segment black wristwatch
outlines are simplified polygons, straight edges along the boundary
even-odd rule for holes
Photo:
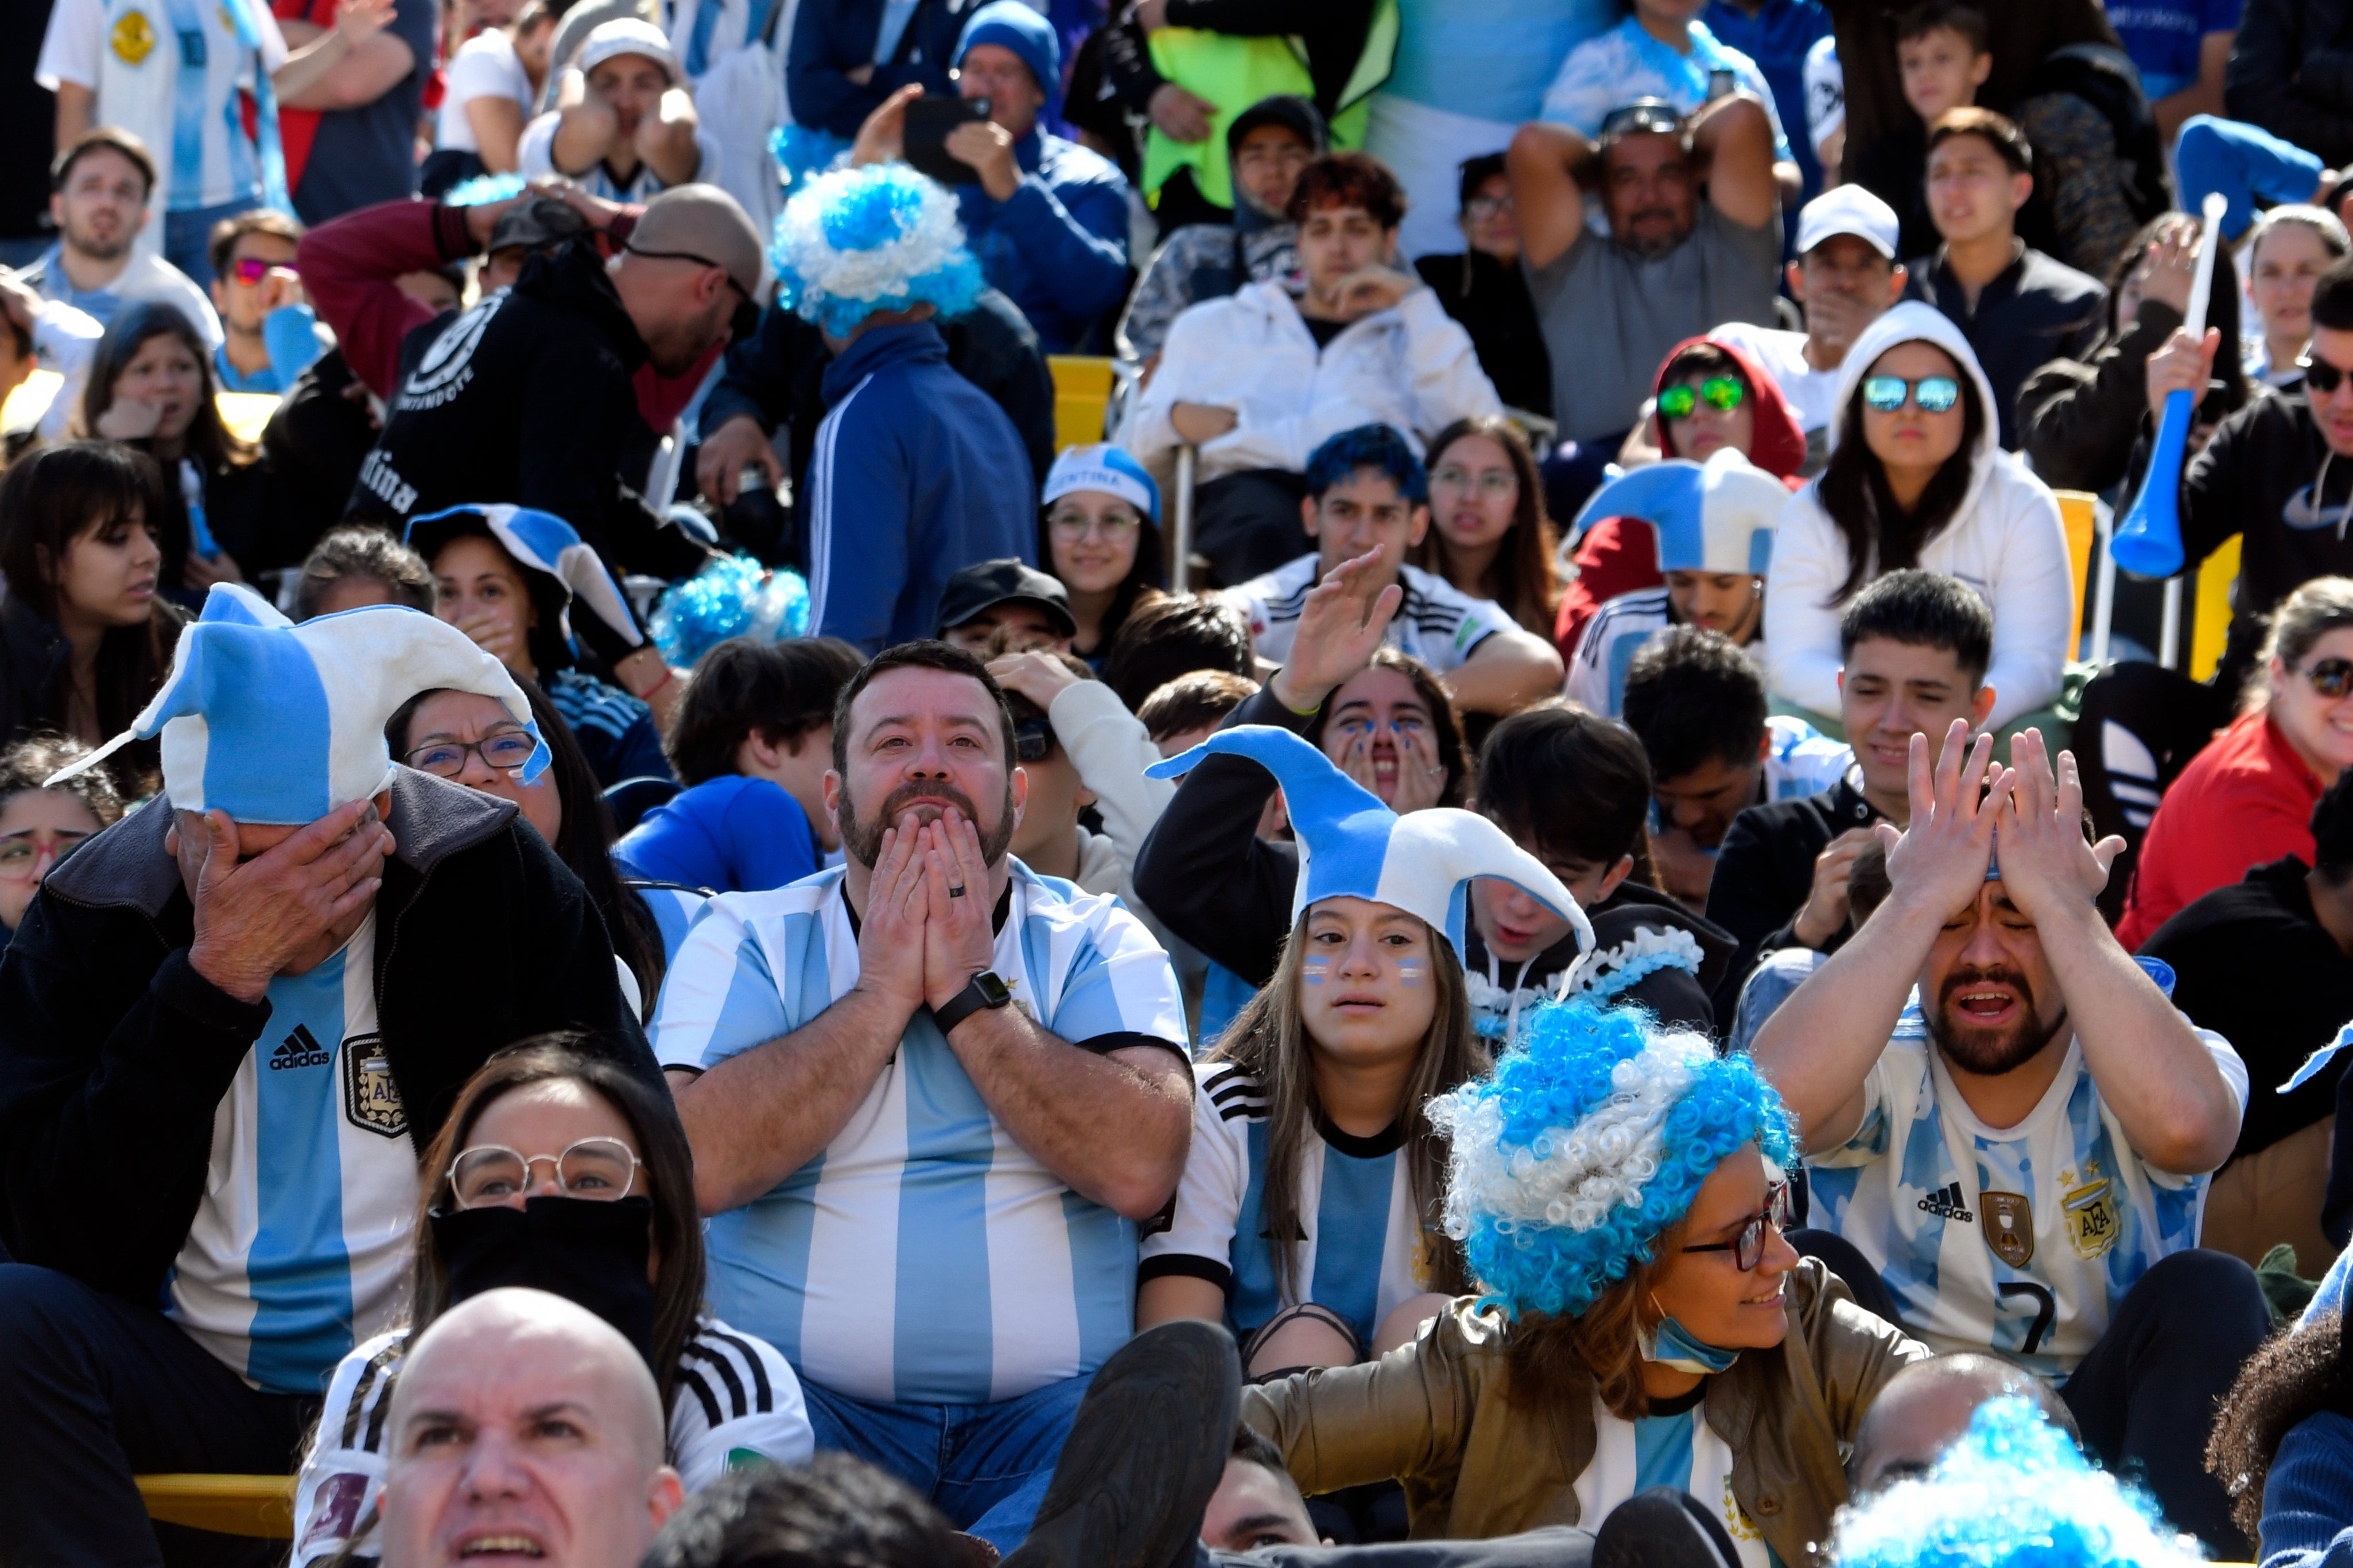
[[[990,971],[983,971],[974,976],[965,988],[934,1013],[935,1025],[944,1037],[972,1014],[980,1010],[1002,1008],[1013,1001],[1011,991],[997,975]]]

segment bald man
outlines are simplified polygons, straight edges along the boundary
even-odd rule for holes
[[[634,1568],[683,1496],[680,1478],[664,1461],[664,1423],[655,1385],[640,1354],[607,1323],[565,1299],[534,1289],[500,1289],[472,1298],[438,1318],[411,1346],[390,1404],[386,1475],[381,1500],[384,1568],[438,1568],[460,1563],[531,1561],[538,1568]]]
[[[1936,1357],[1906,1367],[1884,1386],[1864,1415],[1849,1465],[1852,1496],[1858,1500],[1896,1481],[1927,1472],[1965,1431],[1978,1408],[1992,1399],[2013,1394],[2032,1400],[2048,1420],[2080,1444],[2080,1435],[2065,1405],[2046,1383],[2009,1362],[1988,1354],[1962,1352]]]
[[[409,519],[463,503],[509,502],[546,510],[569,521],[616,572],[689,576],[709,558],[702,543],[639,498],[659,436],[641,416],[633,375],[643,363],[667,377],[685,375],[732,338],[755,328],[762,279],[762,239],[745,211],[720,187],[692,183],[655,195],[609,263],[600,256],[595,235],[580,235],[529,259],[512,288],[491,292],[443,327],[406,370],[347,505],[347,517],[401,531]],[[629,690],[640,694],[660,684],[665,673],[649,649],[638,652],[642,672],[626,667],[631,648],[598,647]],[[579,628],[595,642],[588,617]]]

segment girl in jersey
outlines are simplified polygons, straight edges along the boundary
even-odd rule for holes
[[[403,1352],[410,1338],[454,1304],[490,1289],[522,1285],[563,1294],[609,1321],[644,1353],[669,1414],[667,1458],[691,1493],[719,1479],[739,1453],[788,1466],[807,1460],[814,1445],[797,1378],[776,1350],[710,1317],[703,1307],[704,1259],[688,1142],[666,1093],[608,1060],[582,1053],[562,1037],[547,1037],[500,1052],[472,1076],[425,1153],[410,1324],[360,1344],[338,1364],[297,1488],[293,1564],[306,1568],[353,1545],[352,1556],[374,1557],[372,1499],[385,1476],[384,1428]]]
[[[1579,1000],[1541,1006],[1493,1074],[1434,1101],[1427,1117],[1451,1142],[1443,1228],[1461,1248],[1475,1287],[1409,1345],[1381,1361],[1244,1390],[1243,1420],[1275,1439],[1304,1491],[1314,1493],[1393,1478],[1404,1483],[1415,1536],[1481,1539],[1564,1522],[1596,1528],[1619,1503],[1654,1485],[1676,1487],[1724,1526],[1748,1568],[1808,1562],[1847,1494],[1841,1457],[1880,1386],[1928,1349],[1860,1310],[1820,1263],[1799,1258],[1783,1237],[1792,1135],[1780,1099],[1744,1058],[1719,1058],[1703,1035],[1662,1028],[1641,1012]]]
[[[1504,877],[1591,938],[1567,889],[1488,821],[1455,808],[1433,808],[1399,816],[1289,731],[1244,725],[1153,771],[1184,771],[1209,752],[1250,756],[1280,779],[1303,853],[1291,931],[1273,974],[1198,1068],[1194,1142],[1168,1228],[1145,1243],[1137,1307],[1139,1327],[1184,1317],[1223,1321],[1238,1334],[1247,1373],[1262,1378],[1305,1367],[1349,1365],[1402,1344],[1469,1283],[1461,1247],[1437,1230],[1441,1150],[1424,1107],[1486,1070],[1487,1054],[1470,1020],[1461,960],[1467,885],[1472,877]]]

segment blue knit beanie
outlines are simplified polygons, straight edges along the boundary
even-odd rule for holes
[[[955,63],[960,67],[965,54],[976,44],[995,45],[1008,49],[1020,58],[1029,70],[1041,93],[1051,96],[1060,90],[1060,44],[1050,20],[1022,0],[993,0],[974,13],[957,42]]]

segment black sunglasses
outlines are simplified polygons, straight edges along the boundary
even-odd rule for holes
[[[2348,369],[2318,357],[2308,352],[2295,362],[2304,373],[2308,388],[2323,395],[2333,395],[2349,373]]]
[[[1022,721],[1015,726],[1015,760],[1026,763],[1042,763],[1050,756],[1054,742],[1054,734],[1048,721],[1042,717]]]
[[[722,263],[695,253],[674,251],[653,251],[625,243],[622,248],[627,252],[648,259],[678,259],[721,270],[729,287],[738,297],[738,302],[731,317],[730,327],[731,342],[746,342],[757,331],[761,311],[760,306]]]
[[[2339,700],[2353,692],[2353,659],[2332,658],[2319,660],[2299,672],[2312,686],[2318,696],[2330,700]]]

